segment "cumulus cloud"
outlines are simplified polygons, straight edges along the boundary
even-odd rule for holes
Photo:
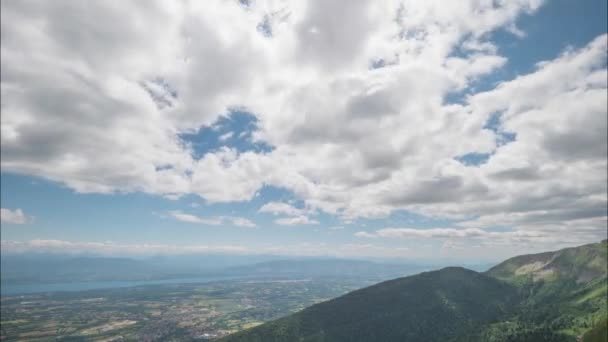
[[[13,210],[4,208],[0,208],[0,214],[1,222],[5,223],[18,224],[24,224],[30,222],[31,218],[25,215],[21,209],[17,209]]]
[[[58,1],[39,3],[2,1],[1,134],[2,170],[52,179],[80,192],[110,193],[139,191],[173,197],[194,193],[211,203],[251,200],[264,185],[289,189],[307,208],[333,214],[348,222],[363,217],[385,217],[397,210],[462,220],[461,226],[480,230],[507,221],[519,231],[549,229],[561,234],[576,220],[587,220],[596,232],[605,228],[606,205],[607,102],[606,35],[537,65],[531,73],[498,83],[495,88],[477,94],[471,87],[474,82],[506,65],[508,56],[500,56],[489,32],[504,29],[522,37],[515,23],[519,15],[534,13],[542,4],[541,0],[493,1],[407,1],[373,2],[281,1],[244,7],[234,0],[208,3],[152,1],[141,9],[136,2],[113,1],[89,3]],[[271,151],[257,152],[224,147],[196,157],[195,147],[179,137],[211,124],[234,108],[250,111],[259,121],[250,139],[272,146]],[[269,203],[264,211],[289,216],[275,220],[279,224],[306,224],[317,223],[295,208]],[[490,155],[483,165],[463,165],[457,158],[473,153]],[[173,217],[187,222],[213,224],[219,221],[175,211]],[[467,90],[462,103],[449,103],[449,95]],[[497,125],[489,129],[485,123],[497,114]]]

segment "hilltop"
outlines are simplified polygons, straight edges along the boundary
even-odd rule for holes
[[[493,267],[486,272],[490,276],[510,282],[515,283],[537,282],[542,281],[572,280],[578,283],[585,283],[598,277],[606,274],[607,262],[607,255],[606,240],[599,243],[591,244],[572,248],[568,248],[557,251],[513,257]]]
[[[482,274],[462,268],[451,267],[383,282],[310,307],[292,315],[229,336],[221,341],[435,341],[578,341],[596,341],[605,337],[606,317],[606,284],[607,246],[604,242],[565,249],[559,251],[514,257],[499,264]]]
[[[439,341],[464,332],[481,322],[488,322],[499,319],[511,310],[512,303],[518,301],[516,288],[486,275],[462,268],[450,267],[437,271],[421,273],[417,275],[384,282],[308,308],[293,315],[232,336],[226,341],[375,341],[418,340],[422,338]]]

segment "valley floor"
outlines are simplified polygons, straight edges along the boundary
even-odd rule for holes
[[[332,279],[295,279],[289,280],[269,280],[225,281],[202,284],[180,284],[114,289],[2,297],[1,310],[1,341],[76,341],[80,340],[107,341],[181,341],[214,339],[294,312],[318,302],[332,298],[369,284],[358,280]]]

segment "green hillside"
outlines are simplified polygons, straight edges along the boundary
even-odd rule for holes
[[[518,256],[507,260],[492,268],[486,272],[490,276],[510,282],[514,283],[533,282],[538,282],[542,281],[549,282],[557,280],[573,280],[578,283],[585,283],[602,275],[606,275],[607,259],[608,250],[606,245],[606,241],[577,247],[564,249],[554,252],[548,252],[537,254]]]
[[[602,322],[606,320],[608,287],[607,282],[607,245],[605,240],[600,243],[592,244],[545,253],[520,256],[509,259],[487,271],[486,274],[517,286],[523,298],[519,309],[509,322],[486,326],[484,340],[491,341],[493,336],[503,336],[496,341],[513,339],[522,341],[529,340],[521,336],[543,334],[550,337],[531,339],[538,340],[575,341],[593,327],[601,327]]]
[[[582,342],[603,342],[608,341],[608,319],[603,319],[598,323],[590,330],[586,332],[583,336]]]
[[[293,315],[229,337],[225,341],[401,341],[405,340],[420,341],[446,341],[469,330],[483,322],[491,322],[502,318],[513,309],[512,304],[517,302],[518,294],[514,287],[479,273],[462,268],[446,268],[441,270],[398,279],[381,283],[311,307]]]
[[[341,297],[312,306],[297,313],[227,337],[221,341],[354,341],[560,341],[595,341],[605,336],[607,283],[606,272],[607,246],[605,242],[545,253],[515,257],[504,262],[483,273],[452,267],[385,282],[347,294]]]

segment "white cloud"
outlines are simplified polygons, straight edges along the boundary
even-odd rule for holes
[[[239,153],[233,149],[224,148],[215,153],[208,153],[201,159],[197,161],[192,171],[192,175],[190,179],[191,190],[205,198],[209,203],[220,202],[243,201],[251,200],[264,183],[264,179],[274,166],[272,161],[266,155],[259,155],[252,152]]]
[[[220,225],[223,221],[219,218],[203,218],[195,215],[184,213],[178,210],[169,211],[169,215],[176,219],[180,221],[191,223],[201,224],[208,225]]]
[[[233,137],[234,133],[235,132],[227,132],[227,133],[220,135],[218,139],[222,142],[224,142]]]
[[[354,234],[355,237],[364,238],[375,238],[378,236],[374,234],[362,231],[359,231]]]
[[[12,210],[4,208],[0,208],[0,214],[1,222],[5,223],[18,224],[24,224],[30,222],[31,218],[25,215],[21,209]]]
[[[231,224],[235,226],[253,228],[251,227],[256,227],[256,224],[250,220],[246,218],[240,217],[226,216],[212,217],[204,218],[196,215],[185,213],[181,211],[177,210],[167,212],[170,216],[180,221],[184,222],[207,225],[227,225]]]
[[[360,148],[378,139],[364,136],[359,147],[343,140],[350,135],[366,133],[358,128],[367,124],[366,110],[406,113],[402,91],[409,90],[414,97],[432,90],[446,90],[431,84],[451,83],[451,77],[469,77],[464,64],[454,76],[438,58],[435,71],[416,63],[417,58],[432,66],[426,55],[447,55],[459,36],[477,36],[514,20],[519,13],[531,11],[538,7],[537,1],[492,6],[476,3],[448,6],[442,4],[396,3],[380,6],[367,2],[341,4],[285,2],[251,6],[246,11],[235,2],[215,2],[211,4],[151,2],[143,11],[134,3],[97,3],[92,6],[59,1],[32,8],[16,2],[3,3],[2,133],[3,169],[57,180],[80,192],[142,191],[172,196],[193,192],[212,202],[248,200],[265,182],[286,187],[321,207],[331,206],[305,192],[336,192],[330,188],[322,190],[342,168],[329,161],[326,175],[319,175],[321,189],[309,189],[315,177],[307,160],[296,155],[332,140],[338,142],[334,150],[321,151],[315,162],[327,162],[354,147],[355,152],[342,167],[370,165],[346,179],[351,184],[372,181],[389,170],[378,170],[373,164],[398,155],[400,151],[365,151]],[[202,160],[194,160],[188,147],[175,134],[198,129],[203,124],[209,124],[233,105],[252,109],[264,127],[260,137],[279,149],[270,156],[224,150],[206,155]],[[389,72],[366,70],[371,59],[399,57],[403,62]],[[321,118],[328,124],[313,141],[302,146],[297,142],[315,129]],[[260,34],[255,27],[268,16],[273,34],[270,39]],[[343,130],[334,125],[350,113],[355,117]],[[458,27],[453,36],[444,32],[435,36],[436,27]],[[422,33],[407,40],[398,39],[397,33],[409,31]],[[480,18],[473,23],[464,19],[470,11]],[[341,14],[341,22],[334,21],[336,11]],[[338,108],[333,118],[325,115]],[[165,25],[156,25],[161,17]],[[379,128],[393,123],[383,122]]]
[[[554,249],[558,246],[564,247],[596,242],[605,239],[606,231],[598,229],[594,224],[587,225],[583,222],[577,222],[578,227],[569,227],[572,229],[560,229],[560,227],[527,227],[523,229],[491,231],[475,228],[430,228],[426,229],[416,228],[385,228],[370,232],[361,231],[354,234],[355,237],[362,238],[382,239],[393,240],[397,239],[417,241],[428,239],[438,239],[443,241],[443,249],[479,247],[489,249],[494,247],[497,254],[512,256],[517,252],[509,249],[516,245],[519,251],[525,251],[525,249],[538,251]],[[485,253],[490,252],[486,249]]]
[[[257,212],[264,213],[269,213],[275,215],[284,215],[288,217],[277,218],[274,222],[279,225],[297,225],[320,224],[317,220],[312,219],[307,215],[315,212],[309,209],[303,208],[304,209],[297,208],[287,203],[281,202],[268,202],[261,207]]]
[[[375,231],[375,233],[359,232],[354,235],[360,237],[366,237],[401,238],[447,238],[460,237],[458,238],[483,236],[487,233],[483,230],[472,228],[459,229],[449,228],[414,229],[412,228],[386,228]]]
[[[305,211],[305,210],[297,208],[287,203],[281,202],[270,202],[263,205],[257,212],[264,213],[270,213],[274,215],[282,215],[295,216],[302,215]]]
[[[251,228],[256,227],[256,224],[250,220],[245,218],[239,217],[230,217],[229,219],[234,225],[242,227],[249,227]]]
[[[291,217],[287,217],[281,218],[274,220],[275,223],[279,225],[304,225],[315,224],[319,224],[318,220],[311,219],[307,216],[301,215],[299,216]]]
[[[533,13],[543,1],[405,1],[371,2],[284,1],[252,5],[246,10],[236,2],[149,2],[143,9],[130,2],[97,2],[86,5],[65,0],[31,5],[15,1],[2,2],[2,118],[2,170],[43,177],[65,184],[76,191],[105,193],[139,191],[177,198],[186,194],[197,194],[209,202],[250,201],[264,185],[284,187],[305,203],[306,210],[322,210],[348,221],[361,217],[385,217],[397,209],[435,217],[476,218],[460,225],[479,229],[509,221],[518,230],[536,231],[540,225],[562,235],[573,226],[567,222],[585,219],[598,231],[607,226],[596,218],[606,217],[606,100],[606,35],[538,65],[534,71],[475,94],[472,83],[508,64],[488,34],[501,28],[521,36],[514,22],[522,13]],[[225,114],[229,108],[243,108],[257,116],[259,130],[250,136],[275,148],[269,152],[243,152],[226,147],[194,159],[192,146],[180,139],[180,133],[194,132]],[[281,207],[280,224],[303,224],[316,222],[294,208]],[[454,158],[469,153],[488,153],[492,156],[480,167],[464,166]],[[460,104],[446,103],[446,98],[457,91],[471,94]],[[500,112],[496,133],[484,127],[489,117]],[[182,220],[217,222],[178,212]],[[515,134],[515,141],[504,144],[505,133]],[[256,28],[266,20],[266,36]]]

